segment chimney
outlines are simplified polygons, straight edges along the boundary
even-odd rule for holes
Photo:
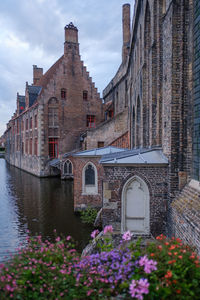
[[[122,56],[122,61],[125,62],[129,52],[130,38],[130,4],[124,4],[123,7],[123,18],[122,22],[123,26],[123,39]]]
[[[33,85],[37,85],[37,84],[42,76],[43,76],[43,68],[38,68],[37,65],[33,65]]]
[[[64,52],[66,54],[71,53],[75,54],[79,54],[79,50],[78,35],[78,31],[77,26],[76,28],[72,22],[69,23],[69,24],[65,26],[65,35]]]

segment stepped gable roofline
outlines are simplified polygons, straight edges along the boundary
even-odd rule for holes
[[[150,149],[137,149],[125,151],[120,153],[116,153],[105,155],[101,158],[100,163],[103,164],[127,165],[140,164],[157,164],[166,165],[168,164],[168,160],[166,156],[163,153],[161,148],[154,148]]]
[[[59,65],[62,61],[64,57],[64,55],[62,55],[47,71],[40,79],[37,84],[37,86],[41,86],[42,87],[42,91],[43,91],[45,87],[46,89],[48,82],[49,84],[49,81],[52,77]]]
[[[70,29],[78,31],[77,27],[75,26],[74,25],[71,21],[69,24],[65,26],[65,29]]]
[[[72,156],[76,157],[80,157],[97,156],[101,156],[107,154],[112,154],[118,152],[119,152],[127,150],[123,148],[119,148],[111,146],[106,146],[108,147],[96,148],[89,150],[87,150],[75,153],[76,154],[72,154]]]

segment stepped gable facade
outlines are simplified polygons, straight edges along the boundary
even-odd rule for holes
[[[7,125],[6,135],[6,159],[13,165],[38,176],[49,176],[57,173],[56,169],[48,167],[52,159],[59,158],[65,153],[81,147],[81,133],[85,131],[89,128],[95,128],[102,120],[102,102],[99,94],[86,68],[81,60],[79,52],[78,29],[71,23],[65,27],[65,32],[64,53],[47,72],[43,75],[43,69],[33,65],[33,85],[26,84],[25,96],[17,95],[17,109],[13,116]]]

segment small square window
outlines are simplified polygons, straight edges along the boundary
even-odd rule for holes
[[[66,90],[62,89],[61,92],[61,99],[66,99]]]
[[[109,110],[109,118],[113,118],[114,113],[113,110]]]
[[[88,100],[88,92],[87,91],[83,91],[83,100]]]
[[[98,141],[98,148],[100,148],[104,147],[104,142],[100,141]]]

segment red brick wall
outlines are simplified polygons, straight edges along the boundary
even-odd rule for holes
[[[75,211],[84,207],[92,206],[93,207],[101,207],[102,205],[102,183],[104,176],[104,171],[102,166],[98,163],[100,159],[100,157],[95,158],[93,157],[86,158],[78,157],[69,157],[66,159],[68,159],[72,162],[73,166],[74,184],[74,209]],[[83,195],[82,192],[82,171],[84,167],[88,162],[92,162],[96,167],[97,168],[98,184],[98,194],[96,195]]]
[[[121,148],[125,148],[130,149],[130,143],[129,132],[128,132],[124,134],[111,143],[110,146],[113,146]]]

